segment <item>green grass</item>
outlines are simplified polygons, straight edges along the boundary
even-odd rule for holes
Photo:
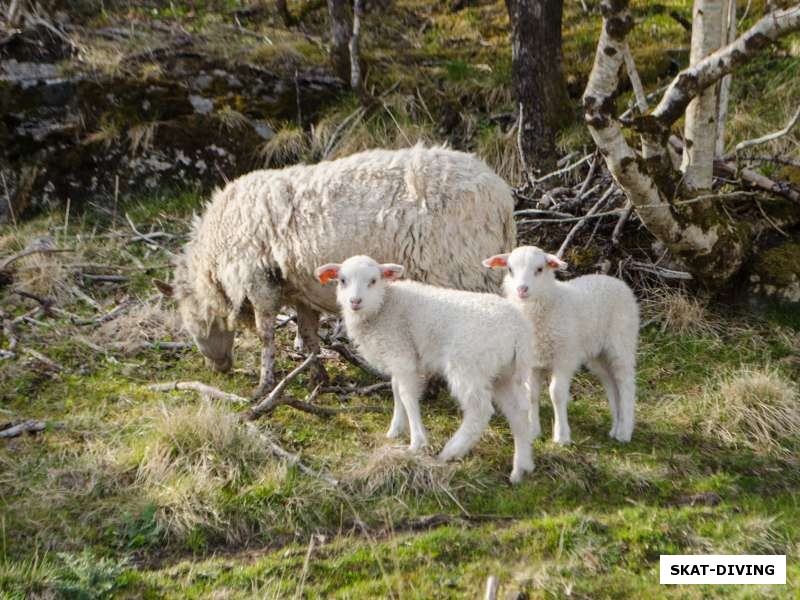
[[[284,597],[302,592],[308,597],[461,597],[478,595],[488,573],[499,575],[504,591],[521,590],[532,596],[649,597],[666,593],[680,597],[747,596],[740,589],[663,589],[657,584],[660,553],[796,553],[800,540],[798,431],[776,434],[777,447],[748,443],[747,433],[733,428],[734,442],[707,433],[708,420],[702,408],[716,393],[715,381],[743,367],[772,372],[795,394],[800,373],[800,332],[790,310],[776,307],[762,317],[714,306],[690,313],[709,324],[676,333],[674,308],[663,331],[666,301],[659,295],[646,313],[656,320],[642,332],[636,433],[630,445],[609,440],[610,416],[599,383],[584,373],[575,380],[570,415],[575,445],[557,448],[545,437],[535,443],[536,471],[516,488],[507,485],[512,439],[505,423],[496,417],[467,460],[421,479],[426,463],[392,466],[368,484],[363,468],[384,447],[388,413],[352,413],[325,420],[283,406],[257,426],[314,467],[340,477],[344,486],[335,490],[270,456],[259,437],[236,424],[236,406],[207,401],[189,392],[154,393],[144,386],[157,381],[196,380],[246,396],[257,381],[257,343],[251,334],[239,338],[236,371],[226,376],[208,371],[195,350],[170,351],[110,346],[112,339],[59,318],[45,320],[56,327],[20,326],[21,342],[63,365],[64,371],[54,374],[29,357],[6,362],[0,379],[1,419],[34,418],[50,423],[44,434],[4,442],[0,450],[0,590],[14,597],[52,593],[73,597]],[[80,250],[64,262],[89,261],[127,266],[165,263],[165,253],[111,231],[107,214],[88,214],[74,221],[62,243]],[[179,236],[163,243],[177,251],[198,196],[165,196],[159,202],[134,200],[123,205],[140,230],[161,229]],[[440,447],[457,426],[459,414],[445,392],[423,406],[434,449]],[[84,287],[107,310],[129,293],[146,300],[151,294],[145,276],[168,274],[160,267],[122,284]],[[7,253],[38,233],[60,233],[64,216],[52,215],[2,233]],[[185,339],[166,320],[140,325],[144,339]],[[288,355],[293,331],[280,330],[279,375],[297,363]],[[331,359],[327,364],[338,381],[369,380],[352,368]],[[75,296],[66,295],[61,306],[82,316],[94,313]],[[391,406],[388,396],[350,399],[347,404]],[[31,304],[6,295],[4,309],[19,315]],[[431,514],[450,518],[429,530],[413,525]],[[716,503],[692,506],[688,498],[713,492]],[[544,395],[541,412],[546,432],[553,417]],[[302,399],[307,385],[302,375],[289,392]],[[108,347],[94,351],[78,341],[80,335]],[[800,575],[796,561],[788,560],[790,583]],[[789,598],[798,591],[791,585],[772,592]],[[319,401],[332,406],[345,405],[332,394]]]

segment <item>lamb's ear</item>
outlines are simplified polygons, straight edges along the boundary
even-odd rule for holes
[[[339,272],[341,264],[329,263],[316,269],[315,273],[321,284],[324,285],[328,284],[332,280],[338,280]]]
[[[174,290],[173,286],[161,280],[157,279],[152,279],[153,285],[165,296],[169,298],[174,297]]]
[[[551,254],[546,254],[546,261],[548,266],[553,269],[565,270],[568,266],[568,264],[556,256]]]
[[[482,261],[483,266],[489,268],[505,268],[509,265],[507,263],[509,255],[511,254],[507,253],[493,256]]]
[[[400,265],[389,263],[379,265],[382,275],[383,279],[392,281],[398,279],[402,276],[404,271],[404,267]]]

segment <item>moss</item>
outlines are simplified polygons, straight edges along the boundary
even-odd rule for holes
[[[800,280],[800,242],[794,241],[789,241],[772,248],[761,252],[756,259],[753,270],[754,274],[758,275],[763,283],[783,287]]]

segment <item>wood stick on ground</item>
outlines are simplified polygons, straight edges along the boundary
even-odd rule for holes
[[[162,383],[147,385],[145,389],[152,391],[161,392],[172,391],[176,390],[183,391],[194,391],[210,398],[243,404],[248,404],[249,400],[241,396],[231,393],[223,391],[198,381],[187,381],[177,382]]]
[[[8,257],[0,263],[0,271],[8,271],[13,264],[15,262],[30,255],[37,254],[47,254],[71,252],[73,251],[71,249],[39,247],[35,247],[26,249]]]
[[[347,361],[363,370],[376,378],[384,381],[388,380],[388,377],[375,369],[358,356],[348,347],[344,344],[338,342],[330,345],[330,349],[335,351]]]
[[[28,420],[15,425],[11,425],[0,429],[0,438],[12,438],[17,437],[25,433],[37,433],[46,430],[46,424],[44,421]]]
[[[110,311],[96,318],[83,320],[75,322],[75,325],[83,326],[92,325],[99,325],[112,320],[119,316],[134,304],[134,300],[128,300],[123,302]]]
[[[375,406],[360,406],[332,407],[320,406],[313,403],[321,392],[321,386],[317,386],[308,396],[305,400],[299,400],[289,399],[284,403],[291,407],[323,418],[327,418],[345,413],[383,413],[388,412],[387,408]]]
[[[275,456],[298,468],[302,472],[310,476],[323,481],[333,487],[338,487],[339,481],[327,474],[316,470],[303,463],[299,455],[287,451],[275,442],[266,434],[262,432],[256,427],[254,423],[245,423],[244,425],[258,436]]]
[[[594,153],[590,153],[577,161],[560,169],[544,175],[541,177],[534,180],[534,183],[539,184],[554,177],[558,177],[571,171],[580,166],[591,159]]]
[[[561,258],[574,237],[577,233],[585,224],[586,220],[599,210],[605,203],[614,191],[615,189],[615,185],[613,182],[606,191],[581,220],[576,223],[570,231],[555,255]]]
[[[773,141],[778,139],[788,134],[800,121],[800,106],[798,106],[796,112],[783,129],[765,135],[758,138],[748,140],[738,143],[735,148],[734,152],[737,158],[739,153],[747,148]]]
[[[266,398],[262,400],[255,406],[243,414],[244,419],[250,421],[256,420],[265,414],[273,410],[276,406],[288,402],[289,400],[284,399],[283,393],[286,387],[301,373],[310,367],[313,361],[317,359],[316,353],[311,353],[303,362],[289,373],[284,379],[279,382]]]
[[[31,348],[26,347],[21,351],[44,364],[53,370],[59,372],[64,371],[64,367],[58,363],[54,361],[45,355]]]
[[[391,381],[382,381],[375,384],[362,387],[338,386],[329,386],[321,388],[321,393],[333,393],[348,396],[355,396],[353,395],[364,396],[369,395],[380,391],[391,390]]]

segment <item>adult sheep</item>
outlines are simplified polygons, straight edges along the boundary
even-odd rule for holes
[[[159,285],[165,293],[175,292],[184,325],[209,363],[218,370],[230,370],[236,323],[253,326],[262,344],[260,381],[255,396],[261,396],[274,386],[274,317],[282,306],[291,305],[297,313],[299,335],[309,352],[319,352],[318,324],[320,312],[336,313],[335,291],[318,285],[314,269],[323,262],[342,261],[355,254],[368,254],[379,261],[402,260],[409,276],[423,283],[472,291],[499,292],[502,277],[494,272],[479,272],[473,266],[484,257],[513,249],[516,240],[512,194],[507,184],[483,162],[472,155],[443,148],[418,146],[401,150],[371,150],[337,160],[276,170],[261,170],[242,176],[215,192],[203,215],[195,218],[189,240],[176,263],[173,286]],[[318,361],[312,373],[315,380],[325,381],[325,370]]]

